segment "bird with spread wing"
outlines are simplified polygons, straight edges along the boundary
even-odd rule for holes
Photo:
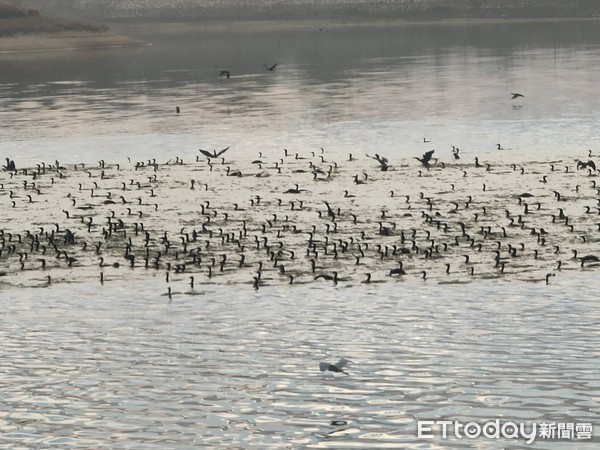
[[[416,159],[421,162],[423,166],[429,169],[429,165],[432,159],[433,154],[436,150],[432,150],[425,153],[424,153],[422,158],[417,157],[413,157]]]
[[[329,371],[338,373],[342,373],[346,375],[350,375],[342,369],[347,365],[347,364],[353,362],[344,358],[342,358],[335,364],[324,362],[320,362],[319,367],[321,372]]]
[[[204,155],[209,158],[217,158],[219,157],[229,149],[230,148],[229,146],[224,149],[223,149],[218,152],[215,150],[213,150],[213,153],[203,149],[199,149],[200,152]]]

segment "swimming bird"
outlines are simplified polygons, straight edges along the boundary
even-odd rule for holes
[[[303,189],[299,189],[299,185],[298,184],[294,184],[295,188],[291,188],[285,191],[284,193],[293,194],[298,194],[307,190]]]
[[[456,160],[460,159],[460,157],[459,153],[460,149],[458,147],[452,146],[453,147],[452,149],[453,155],[455,159]]]
[[[334,211],[326,200],[324,202],[327,208],[328,217],[332,220],[335,221],[336,215]]]
[[[278,64],[276,63],[270,66],[265,65],[267,64],[263,64],[265,68],[269,71],[275,71],[275,67],[276,68]]]
[[[321,278],[322,278],[327,281],[333,281],[334,284],[337,284],[338,280],[338,274],[335,270],[333,273],[333,276],[325,274],[321,274],[316,276],[314,279],[317,280]]]
[[[228,79],[229,79],[231,75],[230,71],[226,70],[221,70],[219,76],[220,77],[224,76]]]
[[[209,158],[217,158],[227,151],[230,147],[229,146],[222,150],[221,149],[218,153],[215,149],[212,154],[208,151],[207,150],[199,149],[199,150],[201,153]]]
[[[343,373],[346,375],[350,375],[342,369],[347,365],[347,364],[353,362],[344,358],[342,358],[335,364],[324,362],[320,362],[319,367],[321,372],[329,371],[339,373]]]
[[[358,185],[365,184],[365,181],[363,180],[359,180],[358,175],[355,175],[354,178],[354,183]]]
[[[525,96],[519,93],[511,93],[512,97],[511,99],[515,99],[519,97],[523,97]]]
[[[390,270],[389,275],[389,276],[398,275],[406,275],[406,273],[403,268],[403,262],[401,261],[398,262],[399,266],[400,267],[395,268]]]
[[[580,258],[581,262],[581,267],[584,267],[584,264],[587,262],[600,262],[600,258],[594,255],[587,255]]]
[[[180,114],[181,110],[179,106],[176,106],[176,113],[179,114]]]

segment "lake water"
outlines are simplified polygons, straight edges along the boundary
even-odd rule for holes
[[[600,49],[597,21],[335,27],[325,23],[302,27],[252,29],[235,26],[213,29],[183,25],[116,25],[114,29],[153,43],[139,48],[0,55],[0,156],[15,159],[18,168],[59,160],[63,168],[32,175],[0,173],[4,248],[0,263],[0,333],[2,345],[0,444],[14,448],[592,448],[589,440],[478,439],[417,439],[417,420],[436,420],[589,423],[599,426],[598,266],[581,264],[572,253],[600,255],[596,209],[597,205],[596,172],[576,171],[574,161],[599,150],[600,97],[596,96]],[[179,262],[159,238],[167,232],[175,248],[186,232],[208,226],[197,245],[204,260],[183,272],[143,268],[144,233],[133,233],[133,222],[141,220],[151,235],[152,258]],[[24,256],[27,230],[54,228],[75,230],[77,245],[63,247],[76,258],[72,266],[53,254]],[[298,255],[278,254],[295,286],[269,262],[270,249],[246,242],[247,266],[235,270],[241,251],[222,236],[239,231],[242,222],[257,239],[267,236]],[[377,243],[390,248],[412,229],[420,248],[447,240],[447,249],[403,256],[407,275],[392,279],[387,274],[399,258],[373,249]],[[306,234],[314,224],[316,239],[340,236],[339,247],[326,244],[317,261],[317,273],[341,272],[338,285],[315,279],[304,251]],[[226,178],[224,165],[197,161],[198,149],[225,149],[230,166],[263,177]],[[478,252],[464,239],[456,245],[423,216],[435,211],[461,239],[459,220],[481,245]],[[319,372],[319,362],[336,362],[341,356],[352,360],[346,375]],[[102,227],[109,216],[123,220],[129,235],[104,237]],[[425,170],[412,158],[432,149],[445,166]],[[520,213],[533,228],[550,232],[543,243],[526,228],[509,225]],[[323,180],[330,164],[335,183],[320,183],[302,168],[325,161],[316,177]],[[532,193],[540,208],[527,214],[516,200],[524,192]],[[393,168],[384,172],[364,153],[386,155]],[[134,269],[122,258],[128,240],[139,261]],[[562,206],[574,229],[549,219]],[[266,265],[259,289],[253,289],[252,278],[260,261]],[[323,199],[342,209],[328,222]],[[497,241],[507,270],[493,263]],[[504,255],[506,244],[519,248],[519,259]],[[282,197],[296,182],[308,191]],[[361,226],[369,247],[355,247]],[[217,262],[223,253],[231,260],[221,274]],[[161,164],[137,166],[133,163],[154,158]],[[289,232],[292,223],[303,230],[302,238]],[[452,146],[460,147],[461,160],[452,159]],[[491,168],[474,168],[475,156]],[[393,228],[391,237],[380,233],[384,224]],[[373,284],[363,283],[365,272],[373,273]],[[307,160],[283,156],[283,148]],[[218,75],[223,68],[232,72],[230,80]],[[105,244],[100,254],[92,249],[100,240]],[[354,258],[364,251],[363,263],[355,266]],[[341,251],[343,241],[353,249],[347,255]],[[269,161],[258,170],[252,159]],[[283,158],[281,174],[273,167]],[[364,186],[351,182],[357,173]],[[279,64],[273,73],[263,66]],[[525,95],[512,101],[510,92]],[[98,268],[99,254],[107,263]]]
[[[231,146],[241,151],[326,148],[331,151],[378,151],[383,154],[413,155],[425,136],[432,141],[432,148],[449,152],[450,144],[479,155],[495,151],[497,142],[522,154],[562,153],[568,150],[593,148],[598,145],[597,126],[600,102],[595,94],[599,66],[597,21],[511,24],[354,27],[333,28],[321,23],[304,29],[236,32],[235,28],[211,32],[184,25],[115,27],[120,31],[152,43],[152,47],[63,53],[3,55],[0,85],[2,89],[0,151],[32,160],[53,159],[58,149],[76,156],[73,162],[121,156],[159,157],[192,152],[199,146]],[[217,76],[222,68],[232,71],[230,80]],[[522,92],[526,98],[512,102],[510,92]],[[262,65],[279,64],[275,72],[267,72]],[[183,109],[180,116],[172,114],[177,104]]]

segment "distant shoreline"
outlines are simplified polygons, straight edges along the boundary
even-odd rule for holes
[[[416,20],[392,18],[340,19],[244,20],[171,21],[137,20],[130,21],[126,20],[107,21],[109,26],[91,23],[70,21],[65,19],[45,18],[54,24],[77,24],[71,28],[60,25],[55,27],[37,26],[29,29],[21,28],[16,33],[13,26],[8,34],[5,22],[13,19],[0,19],[0,54],[103,48],[118,48],[150,45],[149,43],[128,35],[147,34],[148,24],[156,31],[171,32],[191,30],[245,32],[263,31],[300,30],[324,31],[328,30],[355,27],[444,26],[458,26],[468,24],[495,24],[583,22],[600,21],[598,17],[578,18],[549,17],[547,18],[456,18],[429,20]],[[109,27],[119,30],[115,33],[110,31]]]
[[[112,33],[106,25],[50,17],[36,16],[34,17],[6,18],[0,19],[0,54],[26,52],[68,50],[74,49],[123,47],[147,45],[144,41],[130,37]]]
[[[43,33],[68,32],[80,32],[103,33],[109,32],[109,28],[105,25],[97,23],[85,21],[79,21],[55,17],[49,17],[37,15],[35,16],[11,17],[4,17],[0,18],[0,38]]]
[[[206,0],[201,2],[188,0],[99,0],[80,2],[69,0],[25,0],[42,11],[72,18],[85,18],[105,22],[118,20],[129,21],[194,21],[201,22],[225,20],[230,21],[311,20],[344,20],[395,19],[417,21],[433,21],[448,19],[474,19],[517,18],[527,19],[600,17],[600,2],[596,0],[577,0],[569,2],[561,0],[367,0]]]
[[[274,31],[290,29],[307,30],[321,30],[354,27],[387,27],[410,26],[433,26],[437,25],[458,26],[468,24],[494,24],[544,23],[581,22],[600,22],[600,18],[568,18],[553,17],[549,18],[467,18],[431,20],[381,19],[370,18],[362,20],[346,19],[319,19],[269,20],[224,20],[202,21],[141,21],[137,20],[131,21],[109,21],[110,26],[125,33],[138,30],[145,30],[150,23],[155,31],[172,31],[201,30],[208,31]]]
[[[14,53],[56,51],[85,49],[118,48],[151,45],[141,40],[108,32],[103,33],[81,32],[59,32],[55,33],[42,33],[5,37],[0,37],[0,55]]]

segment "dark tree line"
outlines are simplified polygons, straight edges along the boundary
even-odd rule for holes
[[[0,1],[0,18],[30,17],[39,16],[39,11],[37,8],[31,7],[25,5],[20,2],[8,1]]]

